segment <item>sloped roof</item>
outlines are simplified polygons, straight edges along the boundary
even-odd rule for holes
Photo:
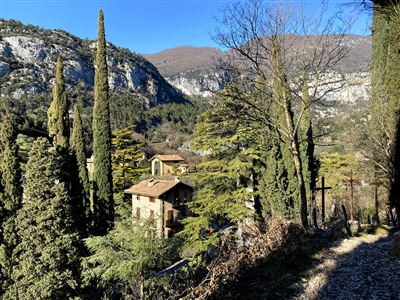
[[[123,192],[131,194],[147,196],[152,197],[157,197],[163,194],[179,184],[184,184],[179,181],[173,180],[164,180],[148,179],[142,181],[135,185],[134,185]],[[152,181],[150,187],[149,185],[150,181]]]
[[[179,155],[173,154],[169,154],[171,155],[157,155],[153,156],[150,160],[157,158],[162,161],[184,161],[184,159]]]

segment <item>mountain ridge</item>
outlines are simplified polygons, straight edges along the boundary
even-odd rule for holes
[[[38,94],[50,91],[54,78],[56,56],[60,55],[64,61],[67,86],[73,86],[78,89],[93,90],[94,74],[94,55],[96,47],[95,41],[79,38],[63,30],[57,30],[43,29],[37,26],[26,25],[18,21],[0,19],[0,88],[2,97],[11,97],[17,99],[30,94]],[[127,92],[141,100],[148,106],[172,102],[186,102],[185,97],[167,82],[154,66],[142,56],[127,49],[115,46],[107,42],[107,61],[109,69],[109,83],[111,92]]]
[[[158,68],[167,81],[187,95],[206,97],[211,96],[213,92],[223,88],[219,79],[224,76],[215,67],[214,61],[223,59],[226,54],[218,48],[208,47],[189,47],[185,46],[167,49],[158,53],[144,56]],[[370,84],[370,79],[365,75],[370,73],[370,60],[372,45],[372,41],[371,36],[366,36],[351,34],[344,36],[344,44],[349,50],[348,55],[342,59],[334,70],[338,76],[341,74],[353,81],[348,84],[349,88],[345,89],[344,94],[357,94],[356,98],[362,93],[365,97]],[[306,48],[308,42],[312,41],[314,36],[305,38],[300,36],[294,37],[294,41],[299,44],[299,48]],[[360,85],[356,88],[352,87],[354,81],[360,81],[364,83],[367,87]],[[355,97],[351,96],[349,102],[354,102]],[[319,40],[316,35],[314,40]]]

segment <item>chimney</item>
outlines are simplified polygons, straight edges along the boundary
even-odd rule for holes
[[[156,182],[155,181],[154,179],[149,179],[148,183],[148,187],[150,187],[154,186]]]

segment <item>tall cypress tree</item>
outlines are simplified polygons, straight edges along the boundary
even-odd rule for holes
[[[95,234],[103,235],[113,227],[114,219],[114,203],[112,191],[112,175],[111,152],[111,128],[110,124],[109,97],[108,74],[106,58],[106,44],[104,26],[104,18],[102,10],[100,10],[98,21],[98,36],[95,69],[94,99],[93,118],[93,148],[94,160],[93,183],[93,197]]]
[[[279,217],[292,220],[297,216],[295,211],[296,209],[295,203],[297,198],[297,186],[295,185],[294,168],[291,163],[289,151],[286,149],[284,144],[274,132],[270,132],[267,143],[268,143],[264,158],[265,166],[261,171],[260,190],[262,209],[264,219],[268,219],[270,217]]]
[[[20,243],[14,248],[13,255],[18,258],[12,272],[13,284],[6,292],[5,299],[65,299],[76,296],[78,284],[80,260],[78,247],[79,239],[73,224],[70,198],[61,173],[61,162],[63,158],[52,148],[46,139],[40,138],[35,141],[31,150],[26,168],[26,179],[24,191],[25,197],[24,205],[17,214],[17,226]]]
[[[1,127],[0,137],[2,152],[2,160],[0,166],[1,182],[2,192],[1,203],[2,213],[1,220],[3,221],[1,225],[2,237],[1,247],[2,255],[0,255],[0,261],[3,277],[3,285],[6,290],[10,284],[11,274],[14,262],[12,256],[12,251],[18,243],[15,226],[15,217],[22,204],[22,191],[21,172],[18,157],[18,146],[16,142],[17,133],[16,128],[16,124],[11,116],[6,116]]]
[[[395,208],[398,216],[400,213],[400,199],[399,195],[400,189],[400,145],[399,141],[400,131],[400,120],[399,116],[400,106],[400,53],[398,50],[400,46],[400,0],[376,0],[373,7],[374,11],[372,29],[372,61],[371,65],[372,77],[372,116],[370,124],[369,132],[372,143],[373,156],[375,163],[376,184],[382,184],[389,188],[389,201],[391,208]]]
[[[58,57],[56,65],[56,71],[55,84],[53,88],[52,93],[53,99],[50,105],[48,112],[48,129],[50,138],[53,140],[53,145],[58,149],[62,149],[67,150],[69,146],[69,136],[70,132],[69,127],[69,103],[65,86],[63,71],[64,66],[62,61],[60,57]]]
[[[61,164],[62,175],[65,186],[70,196],[73,210],[72,213],[75,225],[78,228],[81,235],[85,235],[86,231],[86,226],[84,206],[85,199],[83,199],[82,189],[79,183],[79,172],[77,164],[74,157],[71,155],[69,147],[70,132],[69,111],[70,105],[67,94],[63,72],[64,67],[61,58],[58,57],[56,65],[55,84],[52,91],[52,101],[48,110],[48,127],[49,135],[55,148],[62,157]]]
[[[284,195],[285,206],[280,208],[285,208],[284,215],[292,219],[297,216],[301,221],[304,226],[307,226],[307,206],[305,196],[305,186],[300,186],[299,178],[304,174],[298,174],[295,163],[295,157],[298,150],[295,146],[300,146],[293,143],[298,140],[298,135],[290,137],[285,136],[280,132],[275,132],[275,138],[276,147],[275,151],[279,151],[280,161],[276,161],[280,165],[278,169],[281,170],[283,182],[278,185],[283,188],[282,194]],[[285,70],[285,65],[282,56],[282,47],[279,40],[275,36],[274,40],[273,50],[271,54],[272,72],[272,96],[273,100],[271,106],[271,114],[276,121],[279,127],[284,129],[291,134],[295,135],[292,128],[293,126],[294,115],[292,106],[293,96],[290,91],[286,77]],[[273,156],[270,160],[277,155],[272,153]]]
[[[297,188],[297,182],[295,176],[294,166],[291,159],[291,155],[287,147],[287,145],[277,131],[270,128],[264,128],[263,133],[260,137],[262,140],[262,146],[264,150],[261,158],[264,165],[260,168],[258,192],[260,196],[263,218],[267,219],[271,217],[280,217],[292,220],[296,216],[295,211],[295,205],[298,193]],[[256,96],[265,103],[269,103],[269,98],[273,95],[281,97],[282,87],[277,80],[273,81],[273,88],[268,87],[264,79],[260,77],[257,89],[260,93]],[[270,113],[274,119],[284,122],[282,109],[274,103],[270,104]]]
[[[2,162],[0,166],[1,170],[1,179],[3,190],[3,205],[6,215],[10,215],[15,213],[20,208],[22,195],[21,174],[18,158],[18,146],[16,143],[17,134],[15,121],[13,120],[11,116],[7,116],[3,122],[0,134],[0,139],[2,146]]]
[[[316,169],[314,157],[314,145],[313,136],[311,115],[310,111],[311,101],[309,94],[307,75],[305,71],[303,73],[303,87],[301,99],[301,103],[303,111],[303,116],[301,121],[300,134],[300,148],[303,171],[303,173],[307,195],[307,199],[314,205],[314,201],[313,197],[312,192],[315,188],[316,173]]]
[[[400,169],[400,49],[400,0],[389,1],[389,5],[385,8],[388,10],[389,25],[388,36],[388,47],[386,71],[385,86],[385,93],[390,119],[388,117],[386,129],[389,129],[392,134],[393,147],[391,159],[391,177],[390,194],[389,199],[391,207],[395,208],[397,217],[398,224],[400,224]]]
[[[88,226],[91,215],[90,194],[90,187],[88,174],[86,164],[86,159],[84,141],[84,137],[81,114],[82,102],[79,98],[77,103],[74,107],[74,117],[72,133],[71,144],[71,158],[74,172],[72,177],[73,181],[72,183],[72,187],[76,192],[76,197],[80,200],[81,204],[82,213],[81,214],[80,226],[78,227],[84,228]]]

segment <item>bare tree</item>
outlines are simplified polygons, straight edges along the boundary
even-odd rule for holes
[[[219,68],[230,75],[230,86],[224,92],[235,104],[241,106],[243,119],[251,122],[259,129],[260,137],[266,139],[265,133],[271,130],[277,132],[280,138],[287,144],[292,155],[300,192],[300,214],[302,225],[307,228],[307,198],[301,158],[299,149],[301,141],[299,133],[303,117],[310,107],[323,101],[327,95],[340,89],[343,84],[343,77],[332,71],[348,52],[346,33],[350,25],[339,15],[326,17],[327,3],[322,1],[321,13],[314,17],[305,14],[302,4],[270,2],[262,0],[237,1],[225,9],[223,17],[220,21],[221,25],[214,38],[217,43],[228,50],[227,57],[219,63]],[[308,95],[304,94],[304,81],[308,81]]]

